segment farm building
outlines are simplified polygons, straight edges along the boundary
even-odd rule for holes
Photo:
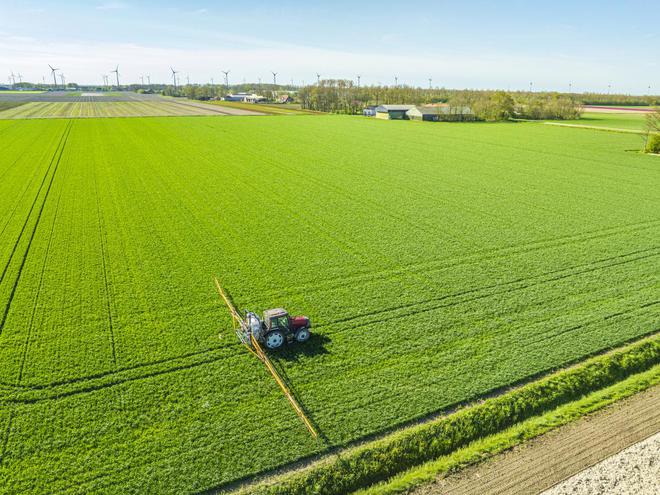
[[[380,119],[401,120],[407,120],[408,118],[406,112],[414,108],[414,105],[391,105],[387,104],[376,107],[375,112],[375,117]]]
[[[407,118],[411,120],[436,121],[463,121],[474,120],[475,116],[471,109],[468,107],[452,107],[445,104],[440,105],[420,106],[414,107],[406,112]]]
[[[244,93],[240,92],[242,93],[230,94],[223,97],[224,101],[243,102],[252,103],[256,103],[265,100],[266,98],[262,96],[252,93]]]

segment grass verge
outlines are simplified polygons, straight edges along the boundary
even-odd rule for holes
[[[522,422],[562,406],[593,392],[612,385],[631,376],[648,370],[660,362],[660,337],[654,336],[604,355],[590,359],[577,366],[557,372],[545,378],[439,419],[395,433],[385,438],[351,450],[301,472],[279,478],[272,483],[250,488],[250,493],[267,494],[346,494],[371,486],[432,460],[445,456],[481,438],[496,434]]]
[[[447,474],[462,469],[545,433],[599,410],[625,398],[654,386],[660,383],[660,364],[649,370],[632,376],[605,388],[543,414],[532,418],[507,429],[500,433],[474,441],[465,447],[461,448],[450,454],[416,467],[389,480],[359,491],[354,495],[388,495],[404,493],[424,484],[431,482],[440,475]]]

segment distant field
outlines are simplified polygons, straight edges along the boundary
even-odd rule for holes
[[[424,418],[659,329],[660,169],[657,158],[624,151],[640,144],[637,135],[582,130],[531,123],[425,125],[354,117],[324,116],[294,117],[1,120],[0,125],[0,488],[3,494],[50,493],[116,493],[199,494]],[[309,342],[272,355],[324,438],[313,440],[263,366],[237,342],[228,313],[215,292],[211,276],[218,275],[240,308],[282,307],[312,317],[314,335]]]
[[[18,101],[0,101],[0,116],[4,110],[6,110],[18,107],[25,104],[24,102]]]
[[[645,122],[645,113],[611,113],[589,112],[584,112],[580,119],[574,120],[556,121],[563,124],[571,124],[611,128],[615,129],[644,130]]]
[[[647,113],[653,110],[653,107],[647,105],[645,106],[627,106],[605,105],[585,105],[584,107],[585,111],[604,113]]]
[[[2,90],[1,92],[0,90],[0,95],[7,94],[40,94],[44,92],[42,91],[34,91],[28,90],[24,91],[18,90]]]
[[[288,115],[311,114],[319,115],[319,112],[315,112],[301,109],[299,104],[256,104],[237,102],[215,101],[208,101],[204,103],[226,107],[254,111],[272,115]]]
[[[169,116],[219,115],[223,113],[205,105],[197,104],[187,104],[183,102],[158,99],[158,100],[133,101],[55,102],[29,102],[2,110],[2,102],[0,102],[0,119],[34,119],[57,118],[126,117]]]

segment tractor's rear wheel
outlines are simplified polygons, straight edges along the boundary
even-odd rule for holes
[[[265,344],[267,348],[272,350],[280,348],[284,343],[285,340],[283,332],[279,330],[274,330],[267,333],[264,338]]]
[[[300,343],[306,342],[310,338],[311,334],[308,328],[299,328],[295,333],[295,340]]]

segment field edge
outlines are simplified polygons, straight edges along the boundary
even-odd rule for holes
[[[523,423],[540,417],[563,406],[570,405],[584,397],[613,386],[631,377],[648,371],[660,362],[660,333],[655,333],[637,341],[583,361],[568,368],[564,368],[498,396],[475,402],[449,414],[421,424],[400,428],[382,438],[349,448],[293,472],[286,472],[255,484],[237,488],[220,487],[203,492],[217,494],[233,492],[242,494],[251,493],[260,495],[321,493],[328,494],[352,493],[389,480],[456,451],[483,437],[495,436]]]
[[[618,402],[660,385],[660,365],[656,365],[650,369],[631,376],[608,387],[596,391],[577,400],[558,407],[538,416],[533,417],[501,432],[475,441],[447,455],[415,467],[369,488],[356,491],[354,495],[391,495],[410,492],[410,490],[424,486],[440,476],[458,471],[490,460],[501,453],[609,407]]]

